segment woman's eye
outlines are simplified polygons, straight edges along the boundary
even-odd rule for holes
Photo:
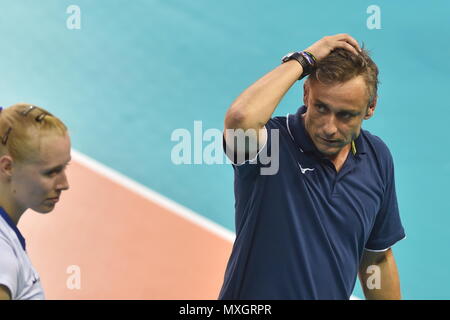
[[[51,171],[47,173],[45,174],[50,177],[55,175],[59,173],[61,171],[59,170],[55,170]]]

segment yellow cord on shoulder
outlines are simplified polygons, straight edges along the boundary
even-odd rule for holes
[[[357,149],[356,151],[356,146],[354,142],[355,141],[352,141],[352,145],[351,146],[353,155],[356,155]]]

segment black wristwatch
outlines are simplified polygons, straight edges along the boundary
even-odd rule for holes
[[[282,63],[284,63],[294,59],[299,62],[303,69],[303,72],[299,79],[300,80],[311,73],[313,71],[314,67],[302,54],[301,52],[292,52],[285,55],[282,59]]]

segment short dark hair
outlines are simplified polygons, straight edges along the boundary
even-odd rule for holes
[[[357,55],[343,48],[337,48],[330,53],[329,55],[318,62],[315,70],[309,75],[308,80],[317,80],[322,83],[328,84],[339,83],[343,83],[356,77],[362,75],[367,85],[369,100],[368,107],[372,104],[377,96],[378,83],[378,68],[369,55],[369,52],[363,48],[361,53]]]

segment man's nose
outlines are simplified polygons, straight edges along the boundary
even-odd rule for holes
[[[326,136],[325,138],[329,139],[333,137],[337,132],[336,117],[332,114],[327,117],[326,118],[325,123],[323,129]]]

